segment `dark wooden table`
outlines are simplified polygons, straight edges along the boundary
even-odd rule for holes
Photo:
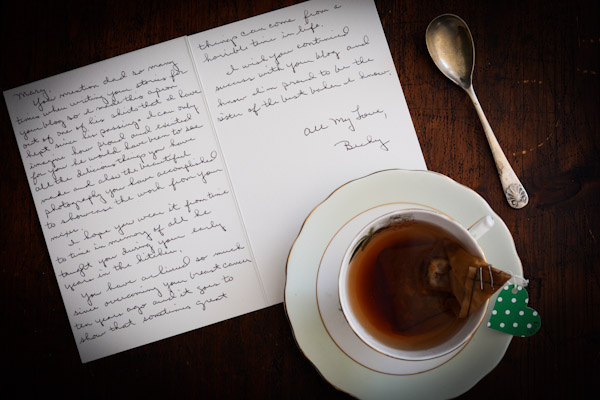
[[[594,390],[600,371],[600,163],[598,155],[600,148],[600,7],[595,0],[543,1],[481,1],[451,0],[443,2],[376,0],[377,6],[428,167],[476,190],[503,219],[512,233],[529,282],[530,303],[542,315],[542,329],[534,337],[514,339],[500,364],[461,398],[581,398],[586,389]],[[328,384],[297,347],[282,304],[86,364],[80,362],[25,175],[5,105],[1,110],[0,283],[1,302],[2,390],[15,384],[19,394],[38,393],[80,398],[98,397],[207,398],[318,398],[348,397]],[[139,1],[4,2],[2,6],[2,91],[7,89],[180,36],[198,32],[293,4],[295,0]],[[475,89],[507,157],[529,192],[530,204],[522,210],[512,210],[503,198],[496,171],[479,120],[466,94],[440,74],[428,56],[424,38],[425,27],[436,15],[449,12],[462,16],[471,28],[476,44]]]

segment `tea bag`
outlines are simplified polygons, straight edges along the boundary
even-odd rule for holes
[[[492,267],[482,259],[472,255],[458,245],[448,242],[445,246],[446,258],[432,258],[427,269],[429,286],[436,290],[452,293],[459,305],[457,312],[458,318],[465,318],[480,307],[505,283],[510,279],[511,275]]]
[[[382,280],[385,284],[384,288],[390,297],[390,316],[393,320],[394,329],[408,336],[416,335],[433,330],[447,323],[455,318],[454,306],[456,302],[449,291],[440,291],[430,288],[427,279],[427,274],[423,272],[423,267],[430,258],[432,252],[437,255],[435,243],[428,243],[406,248],[395,248],[387,249],[380,253],[377,261],[379,269],[383,273]]]

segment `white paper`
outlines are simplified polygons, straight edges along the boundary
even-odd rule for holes
[[[374,4],[362,1],[312,1],[187,37],[179,38],[4,92],[19,148],[60,290],[83,363],[282,302],[286,256],[309,211],[344,182],[387,168],[426,169]]]

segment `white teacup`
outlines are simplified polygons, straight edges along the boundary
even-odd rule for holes
[[[422,333],[427,338],[418,345],[411,339],[407,339],[400,333],[390,341],[390,332],[383,334],[367,315],[366,308],[356,300],[365,296],[356,294],[359,290],[357,276],[367,276],[372,272],[358,272],[360,268],[365,268],[365,262],[357,265],[366,250],[365,256],[375,246],[381,246],[381,239],[370,239],[382,237],[374,235],[384,229],[388,232],[390,227],[397,232],[415,224],[432,224],[435,230],[440,230],[457,242],[470,254],[486,259],[475,238],[483,235],[493,222],[491,217],[484,218],[469,230],[450,218],[438,212],[420,209],[406,209],[385,214],[368,223],[355,237],[348,248],[342,261],[339,279],[339,298],[343,314],[354,333],[366,344],[377,351],[394,358],[409,360],[425,360],[439,357],[451,352],[469,341],[479,327],[486,312],[488,302],[463,320],[455,322],[441,333],[436,330]],[[401,235],[407,235],[406,231],[402,231]]]

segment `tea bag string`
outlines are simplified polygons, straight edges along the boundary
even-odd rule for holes
[[[515,282],[515,285],[518,285],[524,288],[528,286],[529,280],[520,275],[512,274],[512,279],[519,282]],[[490,286],[493,292],[495,290],[491,264],[488,264],[487,267],[490,280]],[[484,284],[482,267],[479,267],[479,272],[480,288],[483,292],[484,288]]]
[[[513,274],[511,279],[512,279],[516,280],[515,285],[518,285],[524,288],[528,286],[529,282],[529,280],[520,275],[517,275]]]
[[[512,291],[513,294],[516,294],[519,289],[519,286],[523,288],[527,287],[529,283],[529,280],[519,275],[513,275],[511,279],[515,279],[513,280],[518,281],[520,282],[515,282]]]

